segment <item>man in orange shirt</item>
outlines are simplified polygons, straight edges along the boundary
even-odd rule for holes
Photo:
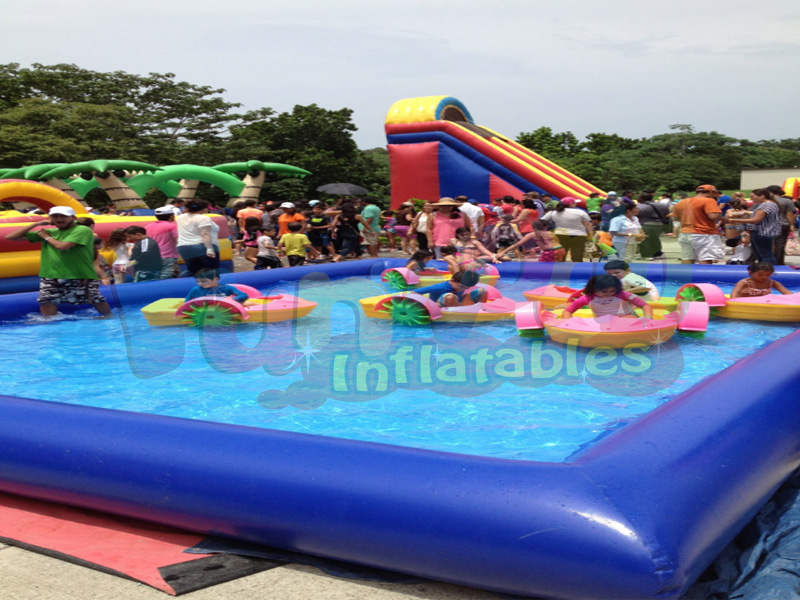
[[[681,224],[679,239],[681,250],[681,262],[687,264],[710,264],[724,257],[724,247],[721,241],[717,227],[717,222],[722,220],[722,214],[716,199],[718,192],[714,185],[699,185],[696,190],[696,196],[682,200],[675,205],[670,216]]]
[[[239,210],[236,216],[239,224],[239,231],[243,232],[245,228],[245,220],[249,217],[257,217],[260,222],[263,212],[255,207],[257,203],[255,199],[249,199],[245,201],[245,208]]]

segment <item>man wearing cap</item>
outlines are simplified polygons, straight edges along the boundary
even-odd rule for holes
[[[178,234],[177,225],[175,221],[176,210],[171,204],[154,210],[157,221],[145,225],[146,234],[157,243],[162,261],[162,266],[159,277],[161,279],[168,279],[177,276],[176,268],[179,256],[177,246]],[[180,209],[177,209],[177,214],[180,214]]]
[[[90,228],[76,224],[76,212],[70,207],[56,206],[49,210],[50,222],[55,228],[41,229],[34,232],[33,228],[43,223],[35,222],[12,232],[5,237],[9,240],[19,240],[26,239],[33,243],[41,243],[40,285],[38,298],[41,314],[46,317],[56,316],[59,303],[80,304],[91,304],[102,316],[109,316],[111,312],[109,305],[99,291],[99,279],[94,267],[94,236]]]
[[[725,250],[718,233],[718,221],[723,220],[722,211],[717,202],[718,191],[714,185],[705,184],[697,187],[696,196],[682,200],[674,206],[672,212],[669,216],[680,222],[679,244],[681,249],[681,262],[685,264],[711,264],[715,261],[723,258]]]
[[[610,223],[612,219],[625,214],[625,205],[619,198],[617,192],[613,191],[609,191],[604,201],[602,202],[600,210],[601,214],[601,229],[607,232],[609,230]]]
[[[288,227],[289,223],[296,222],[303,222],[304,226],[305,218],[301,213],[297,212],[294,204],[290,202],[283,202],[280,206],[280,208],[284,212],[278,217],[279,237],[290,233]],[[301,231],[297,233],[303,233]]]

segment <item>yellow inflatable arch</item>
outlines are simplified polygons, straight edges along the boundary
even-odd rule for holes
[[[47,212],[54,206],[66,206],[74,209],[77,214],[87,214],[85,207],[76,200],[63,192],[46,184],[23,180],[0,180],[0,202],[28,202]]]

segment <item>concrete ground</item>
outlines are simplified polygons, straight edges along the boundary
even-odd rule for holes
[[[181,596],[187,600],[215,600],[231,598],[238,600],[352,600],[400,600],[406,598],[417,600],[497,600],[498,596],[490,592],[440,583],[394,584],[350,580],[332,577],[312,567],[290,565],[277,568]],[[17,548],[0,544],[0,570],[3,574],[1,597],[11,600],[107,600],[111,598],[126,600],[156,600],[166,598],[165,594],[148,586]],[[679,250],[676,238],[664,236],[662,240],[667,263],[679,263]],[[252,270],[252,264],[237,256],[234,261],[236,270]],[[380,257],[403,257],[403,253],[382,251]],[[787,257],[787,264],[800,265],[800,257]]]
[[[350,580],[329,576],[312,567],[289,564],[181,596],[187,600],[222,600],[232,598],[239,600],[398,600],[406,599],[427,600],[497,600],[499,596],[485,591],[439,583],[392,584]],[[169,597],[163,592],[142,584],[25,550],[0,544],[0,571],[3,575],[1,597],[8,600],[162,600]]]

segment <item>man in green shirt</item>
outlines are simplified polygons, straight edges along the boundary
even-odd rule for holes
[[[379,238],[378,233],[380,230],[380,209],[371,197],[368,196],[364,198],[364,207],[360,213],[365,222],[371,227],[372,231],[365,231],[364,225],[359,224],[359,228],[364,239],[364,243],[368,248],[369,253],[372,258],[377,258],[379,247]]]
[[[41,243],[40,286],[38,300],[42,316],[51,317],[57,315],[58,303],[81,304],[92,304],[102,316],[109,316],[111,312],[109,305],[99,291],[99,279],[94,267],[94,235],[88,227],[76,224],[76,213],[71,207],[57,206],[49,210],[50,223],[56,227],[31,231],[43,222],[34,222],[7,235],[7,240],[19,240],[26,239],[33,243]]]

